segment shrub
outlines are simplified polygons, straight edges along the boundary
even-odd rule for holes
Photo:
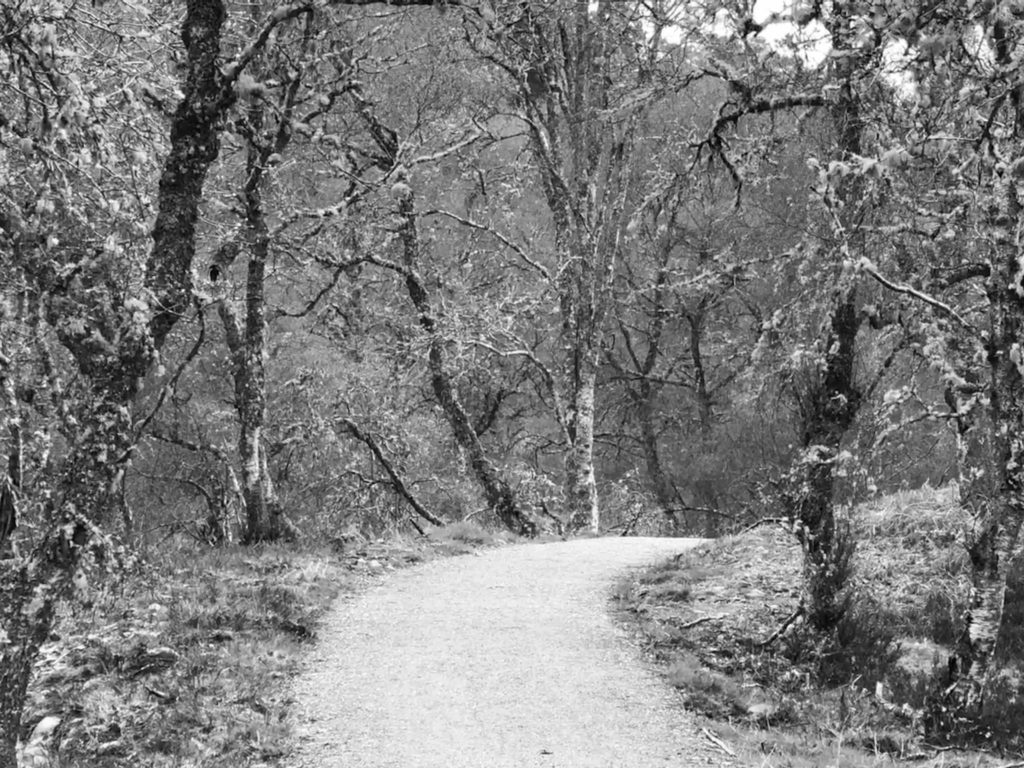
[[[857,678],[861,686],[873,688],[876,683],[885,679],[893,670],[900,654],[900,648],[894,628],[896,623],[893,616],[868,596],[859,594],[848,597],[848,609],[840,618],[831,631],[820,633],[805,625],[784,640],[784,654],[796,664],[806,665],[813,669],[817,680],[826,685],[843,685]]]

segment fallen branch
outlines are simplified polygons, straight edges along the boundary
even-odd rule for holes
[[[718,737],[713,734],[708,728],[702,728],[701,733],[716,746],[730,756],[736,757],[736,752],[731,747]]]
[[[786,632],[787,629],[798,619],[804,615],[805,610],[802,602],[797,608],[783,623],[773,634],[763,641],[754,643],[754,647],[759,648],[765,648],[773,643]]]
[[[706,622],[720,620],[726,618],[727,614],[721,614],[714,616],[705,616],[691,621],[679,626],[679,629],[689,629]]]
[[[741,535],[761,526],[765,524],[776,523],[786,525],[792,524],[790,518],[782,517],[764,517],[738,531],[736,535]]]

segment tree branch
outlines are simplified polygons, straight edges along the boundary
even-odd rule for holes
[[[869,275],[886,288],[894,292],[910,296],[919,300],[937,310],[946,316],[956,320],[963,328],[972,329],[972,325],[947,304],[905,283],[895,283],[882,276],[867,259],[862,259],[858,266],[859,270]]]
[[[419,516],[436,526],[441,526],[445,523],[430,512],[416,499],[391,462],[384,454],[376,439],[370,434],[364,431],[352,420],[345,417],[337,418],[335,423],[345,428],[351,436],[365,444],[384,469],[389,477],[391,486],[413,509]]]
[[[541,264],[529,256],[524,249],[499,232],[488,225],[480,223],[443,209],[433,209],[422,212],[421,216],[439,215],[449,218],[463,225],[489,234],[515,253],[522,261],[549,281],[551,280],[550,272]]]

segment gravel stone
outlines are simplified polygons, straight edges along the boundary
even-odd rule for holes
[[[631,768],[738,765],[702,737],[672,691],[641,659],[639,651],[609,617],[608,589],[625,570],[672,555],[700,542],[696,539],[616,537],[508,547],[440,561],[396,572],[358,597],[340,602],[323,627],[320,644],[296,684],[298,753],[289,765],[299,768]]]

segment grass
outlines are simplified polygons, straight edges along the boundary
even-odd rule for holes
[[[721,539],[635,575],[618,586],[615,596],[647,650],[690,709],[702,716],[709,731],[732,746],[747,764],[766,766],[831,766],[857,768],[898,765],[968,767],[1001,766],[1024,749],[1024,567],[1018,564],[1011,579],[999,656],[1004,671],[991,696],[988,737],[969,749],[938,748],[923,741],[920,726],[908,713],[920,709],[941,678],[967,597],[966,558],[960,538],[967,521],[949,489],[925,489],[884,498],[857,510],[853,519],[858,538],[855,590],[857,609],[844,632],[848,659],[834,658],[799,622],[774,643],[762,645],[796,609],[801,591],[801,553],[792,534],[778,526],[762,526],[737,536]],[[823,672],[832,673],[834,684],[822,685]]]
[[[509,541],[468,524],[459,524],[425,539],[366,542],[347,539],[343,547],[306,548],[287,546],[195,550],[194,545],[160,550],[117,578],[83,586],[82,598],[60,618],[56,637],[44,649],[31,686],[24,735],[31,764],[56,768],[146,768],[267,767],[284,765],[291,746],[289,681],[317,633],[320,619],[338,594],[356,592],[389,570]],[[33,729],[43,730],[59,719],[46,738],[30,738]]]

